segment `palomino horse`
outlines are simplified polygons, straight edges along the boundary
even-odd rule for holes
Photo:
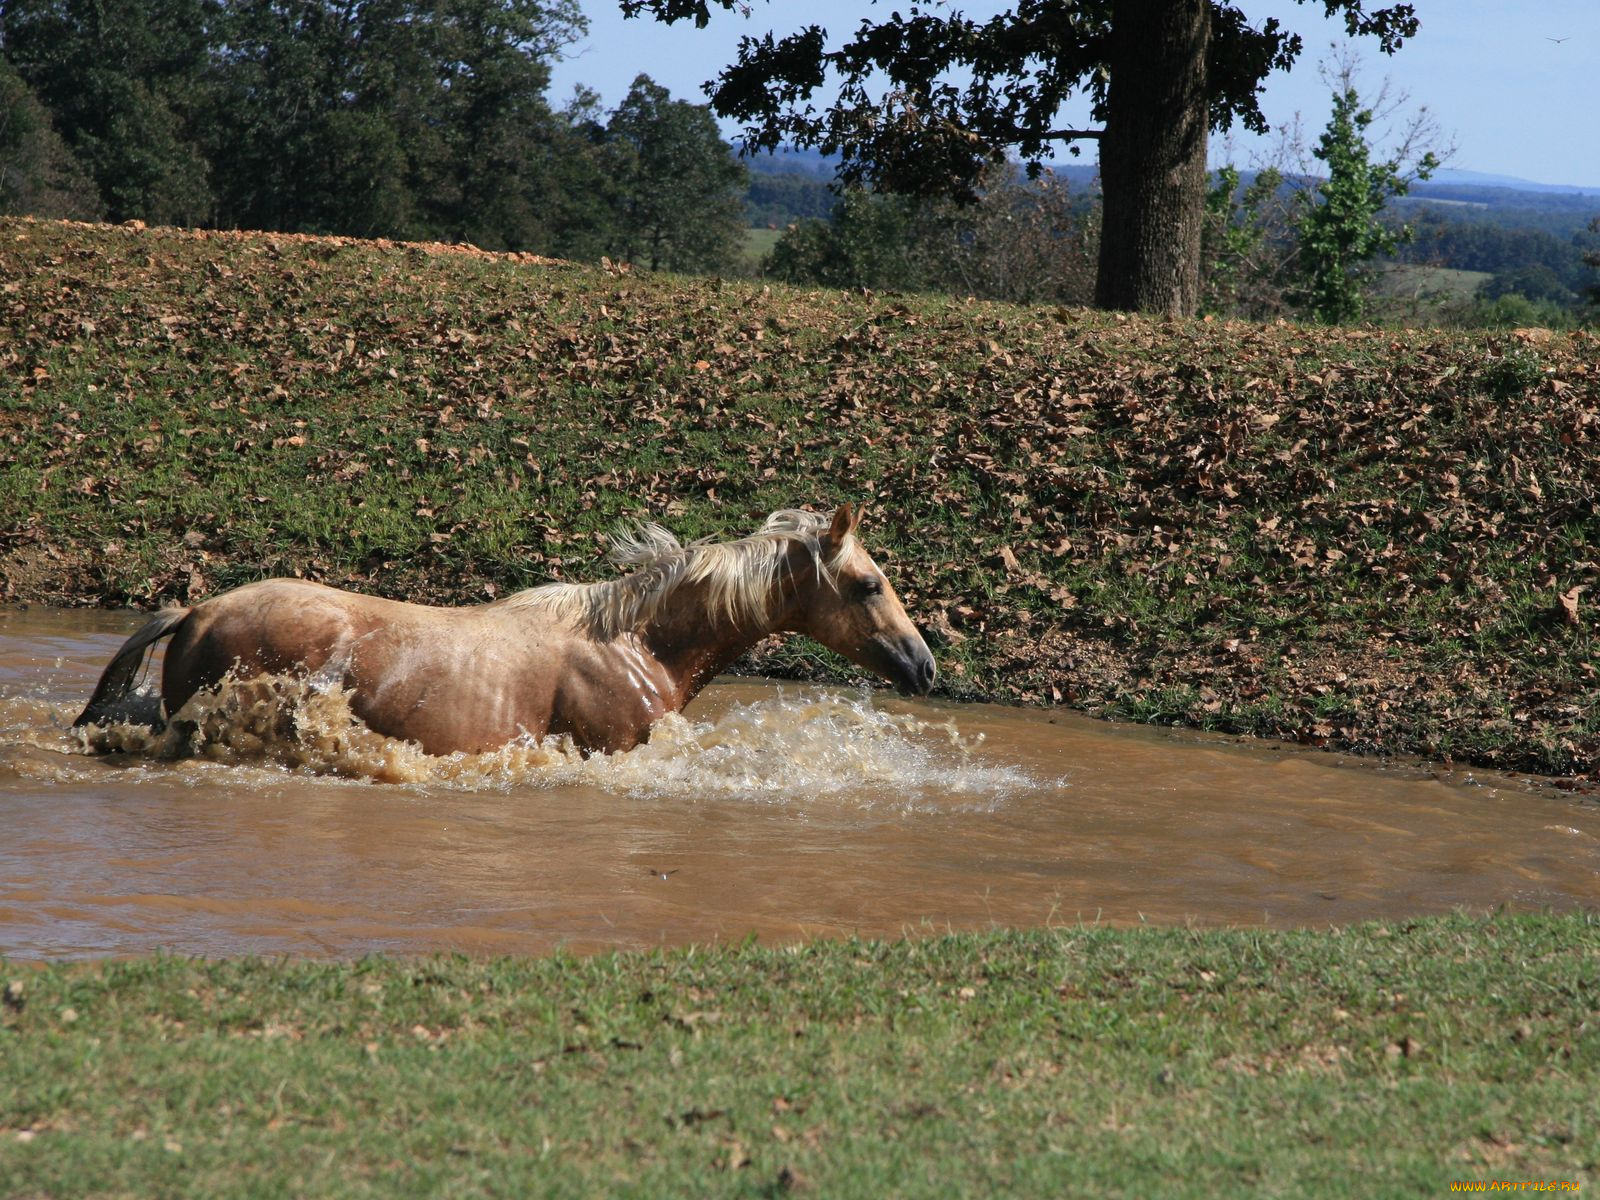
[[[163,608],[111,660],[76,726],[131,720],[129,697],[149,646],[170,635],[160,684],[163,714],[177,715],[191,696],[224,680],[298,671],[342,679],[355,713],[379,734],[417,742],[429,754],[489,751],[522,736],[567,735],[583,751],[623,751],[647,739],[653,722],[684,707],[708,681],[758,640],[779,630],[804,633],[909,693],[926,694],[935,679],[934,659],[886,579],[855,537],[860,514],[844,504],[829,517],[796,510],[775,511],[758,533],[730,543],[681,545],[665,530],[653,524],[616,538],[612,558],[638,569],[608,583],[544,585],[484,605],[456,609],[424,606],[355,594],[306,581],[282,578],[246,585],[193,606]]]

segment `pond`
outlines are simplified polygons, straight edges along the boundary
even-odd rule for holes
[[[1387,766],[1325,754],[1106,723],[1069,713],[903,700],[884,694],[745,680],[719,681],[636,752],[589,759],[531,745],[477,758],[436,759],[352,727],[337,693],[303,696],[294,744],[261,752],[247,733],[207,754],[176,759],[149,752],[87,754],[69,727],[110,655],[143,619],[135,614],[0,609],[0,956],[36,959],[144,954],[357,956],[371,952],[536,953],[859,934],[869,936],[1087,922],[1316,927],[1504,905],[1519,909],[1600,905],[1600,804],[1496,777]]]

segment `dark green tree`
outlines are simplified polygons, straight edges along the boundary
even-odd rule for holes
[[[1425,152],[1409,171],[1400,155],[1375,161],[1367,133],[1374,120],[1373,110],[1363,107],[1356,89],[1346,81],[1334,96],[1333,113],[1314,153],[1328,170],[1297,222],[1297,282],[1290,299],[1315,320],[1330,324],[1357,320],[1365,310],[1373,259],[1392,254],[1409,236],[1409,230],[1379,219],[1389,199],[1407,194],[1410,178],[1427,179],[1440,163],[1432,151]]]
[[[1282,172],[1272,166],[1259,171],[1245,184],[1238,169],[1230,164],[1217,170],[1207,196],[1202,235],[1202,312],[1262,320],[1286,311],[1285,276],[1293,256],[1292,213],[1293,203]]]
[[[612,182],[615,216],[610,255],[648,268],[681,271],[706,271],[727,268],[735,259],[745,235],[743,200],[748,174],[721,135],[707,107],[672,99],[667,90],[640,74],[606,125],[607,166]]]
[[[221,23],[216,69],[220,98],[216,119],[205,128],[219,195],[217,223],[231,227],[359,234],[398,233],[405,207],[403,172],[396,137],[383,120],[362,122],[359,108],[360,94],[350,86],[359,69],[353,59],[358,40],[355,4],[338,6],[318,0],[231,0]]]
[[[594,262],[615,252],[619,183],[607,126],[610,116],[597,92],[580,87],[564,109],[559,112],[559,124],[541,148],[538,168],[550,191],[548,214],[551,232],[546,252],[571,260]]]
[[[206,159],[193,135],[195,117],[211,109],[206,70],[213,25],[219,10],[215,0],[8,0],[0,9],[0,51],[50,112],[55,129],[96,183],[108,216],[115,221],[135,216],[150,221],[193,224],[207,219],[213,206]]]
[[[1587,303],[1591,308],[1600,309],[1600,279],[1594,279],[1587,283],[1582,293]],[[1600,273],[1600,250],[1586,250],[1582,253],[1581,261],[1587,267]],[[1596,217],[1589,222],[1587,229],[1591,234],[1600,234],[1600,217]]]
[[[838,288],[866,288],[919,291],[933,287],[931,266],[921,244],[920,230],[924,203],[909,197],[872,193],[853,187],[842,192],[827,219],[808,218],[790,225],[763,265],[764,274],[784,282]]]
[[[468,240],[496,249],[538,247],[548,238],[542,152],[557,122],[543,98],[549,79],[548,59],[583,27],[572,0],[232,0],[220,66],[227,100],[213,150],[224,176],[222,220],[227,224],[341,233]]]
[[[575,0],[433,0],[437,6],[425,28],[427,75],[437,81],[428,105],[418,105],[416,118],[406,122],[403,139],[410,148],[420,146],[441,129],[446,166],[437,155],[414,155],[417,193],[429,203],[430,224],[448,237],[496,249],[547,249],[555,236],[562,202],[562,159],[583,151],[564,120],[552,111],[546,99],[552,59],[586,27]],[[411,19],[394,27],[418,33],[413,0],[386,0]],[[399,94],[404,78],[398,78],[389,89]]]
[[[1562,305],[1571,304],[1576,297],[1573,292],[1551,267],[1541,263],[1532,263],[1497,273],[1479,287],[1477,294],[1487,299],[1495,299],[1507,295],[1519,295],[1534,301],[1549,301]]]
[[[1098,208],[1071,197],[1065,184],[1049,173],[1034,181],[1021,180],[1006,166],[984,182],[974,203],[869,193],[861,189],[846,189],[827,220],[802,220],[789,227],[763,265],[766,274],[791,283],[951,293],[1021,303],[1086,304],[1092,294],[1094,250],[1098,233]]]
[[[48,112],[8,62],[0,57],[0,214],[72,219],[93,219],[103,215],[97,188],[54,129]]]
[[[1199,272],[1208,132],[1238,120],[1253,131],[1267,128],[1257,100],[1261,83],[1271,71],[1290,68],[1302,51],[1302,41],[1273,18],[1256,25],[1227,0],[1018,0],[1014,7],[986,21],[914,8],[861,24],[852,38],[830,49],[827,31],[813,24],[783,38],[744,38],[736,61],[707,87],[716,113],[745,121],[748,145],[770,149],[788,141],[841,154],[844,179],[900,193],[972,196],[983,171],[1013,152],[1035,168],[1061,144],[1098,139],[1105,217],[1097,266],[1096,301],[1103,307],[1191,314],[1199,306]],[[1373,36],[1391,53],[1419,26],[1409,3],[1369,9],[1363,0],[1316,0],[1327,15],[1341,17],[1347,33]],[[706,24],[713,8],[746,8],[748,0],[619,0],[624,12]],[[1061,128],[1058,115],[1070,95],[1087,93],[1098,129]],[[839,84],[835,100],[822,109],[812,103],[831,75]]]

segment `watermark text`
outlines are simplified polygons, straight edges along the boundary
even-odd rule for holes
[[[1541,1181],[1512,1181],[1491,1180],[1487,1181],[1452,1181],[1449,1188],[1453,1192],[1496,1192],[1500,1193],[1525,1192],[1554,1192],[1579,1193],[1581,1186],[1580,1182],[1551,1180]]]

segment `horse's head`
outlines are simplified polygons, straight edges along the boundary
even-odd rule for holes
[[[821,561],[834,564],[832,580],[811,573],[807,584],[800,589],[785,625],[809,636],[853,662],[894,684],[903,694],[927,694],[937,674],[933,656],[881,570],[853,536],[860,520],[860,510],[845,504],[836,509],[829,527],[820,537]]]

